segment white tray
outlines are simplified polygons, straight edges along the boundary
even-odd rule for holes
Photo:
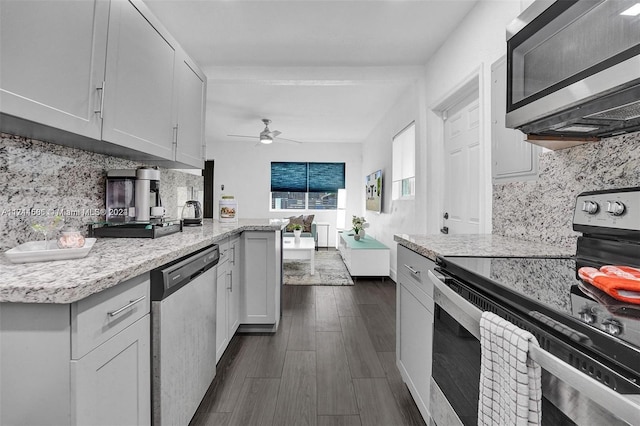
[[[24,243],[5,252],[8,259],[13,263],[24,263],[75,259],[85,257],[94,245],[96,238],[85,238],[85,245],[81,248],[75,248],[61,249],[56,246],[56,240],[49,241],[46,249],[45,246],[45,241],[35,241]]]

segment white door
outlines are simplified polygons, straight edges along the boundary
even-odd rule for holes
[[[478,95],[475,91],[445,111],[444,131],[445,177],[444,209],[443,216],[443,232],[454,234],[474,234],[479,233],[480,223],[480,192],[482,188],[480,176],[480,167],[481,163],[479,131],[479,106]]]

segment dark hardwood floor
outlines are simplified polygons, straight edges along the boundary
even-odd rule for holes
[[[235,335],[218,365],[216,377],[190,425],[283,425],[354,426],[380,425],[384,426],[425,424],[398,371],[395,362],[395,284],[391,281],[358,279],[355,286],[283,286],[283,316],[277,334]]]

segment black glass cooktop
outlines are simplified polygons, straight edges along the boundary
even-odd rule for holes
[[[636,360],[640,359],[640,305],[633,305],[615,300],[595,287],[577,278],[576,269],[576,260],[572,258],[551,258],[459,257],[448,256],[437,260],[443,270],[507,306],[535,319],[540,312],[543,318],[551,318],[552,322],[556,322],[585,335],[591,349],[601,353],[623,352],[631,354],[632,359]]]

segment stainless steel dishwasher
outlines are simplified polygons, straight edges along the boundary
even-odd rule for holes
[[[213,245],[151,271],[152,325],[152,415],[154,425],[185,425],[189,423],[215,375],[216,361],[216,279],[219,256],[218,245]]]

